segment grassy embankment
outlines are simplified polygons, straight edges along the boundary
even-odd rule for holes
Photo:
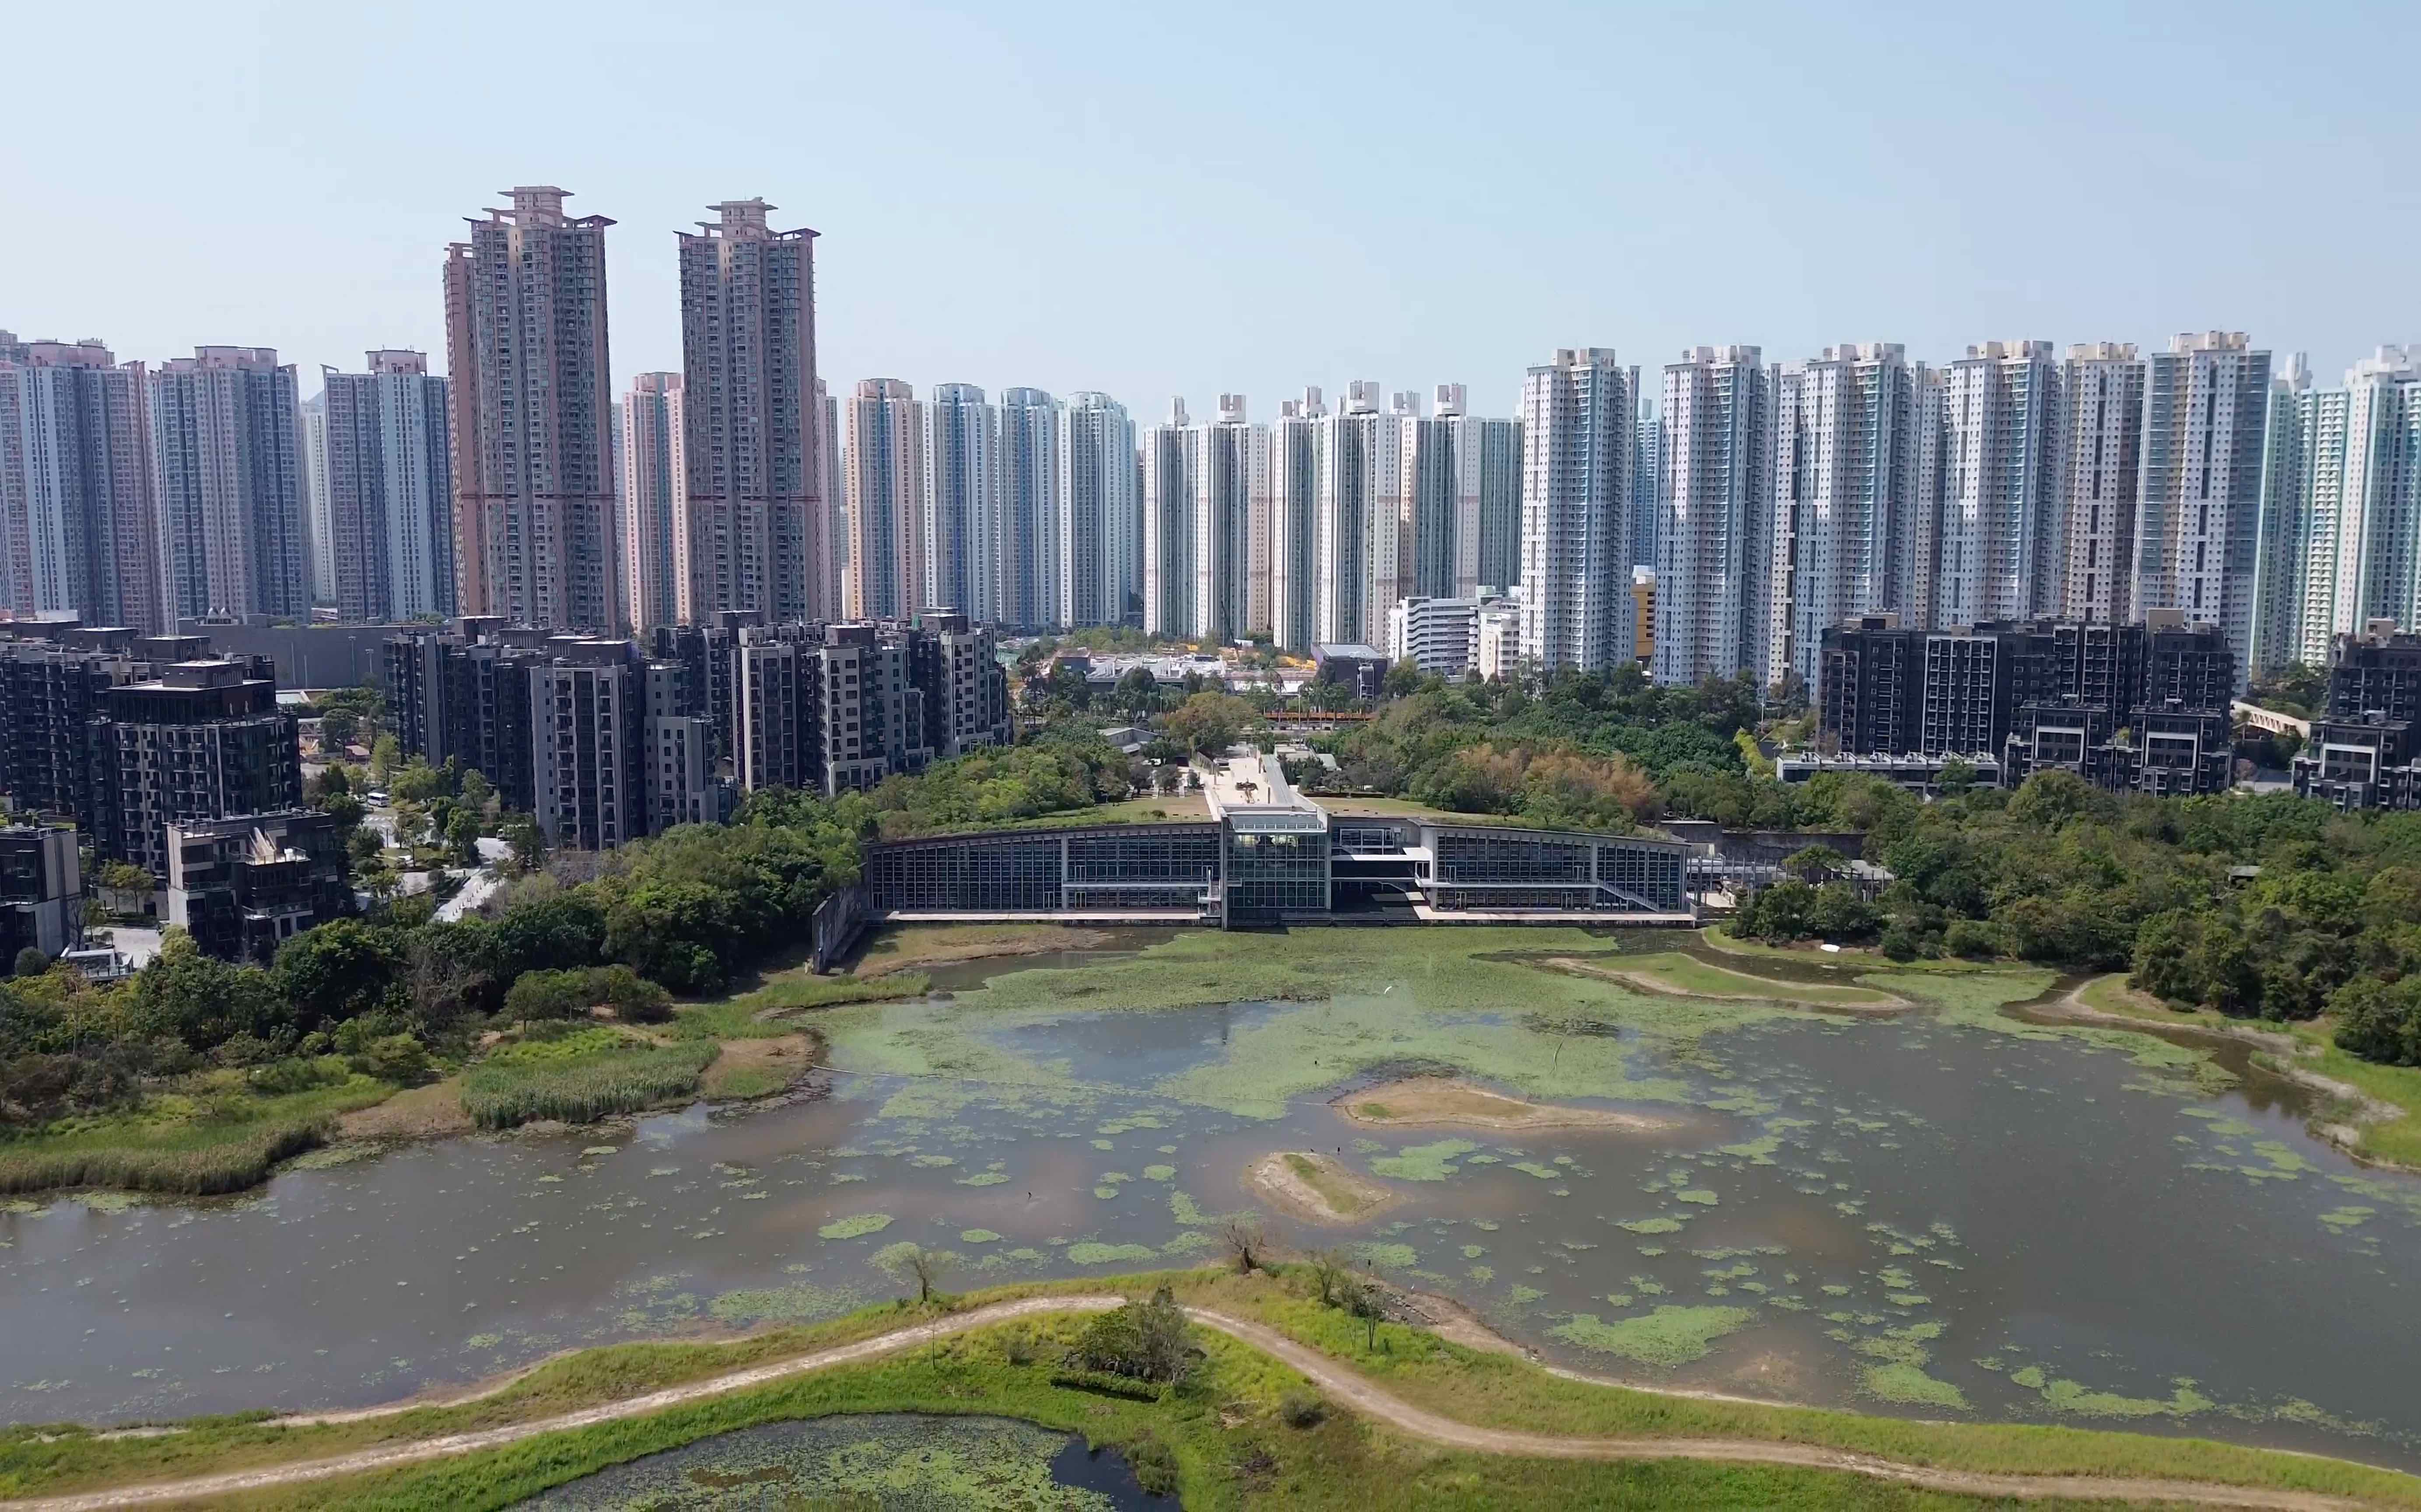
[[[1904,1005],[1904,1000],[1867,988],[1825,983],[1784,981],[1716,966],[1679,951],[1655,955],[1621,958],[1604,968],[1689,995],[1721,998],[1783,998],[1818,1005],[1849,1007],[1887,1008]]]
[[[799,1025],[774,1017],[841,1003],[912,995],[925,990],[923,976],[906,972],[873,983],[782,974],[751,991],[679,1008],[672,1022],[644,1034],[603,1025],[578,1029],[553,1040],[509,1040],[473,1063],[459,1080],[415,1090],[415,1096],[459,1096],[475,1127],[499,1129],[540,1118],[585,1121],[696,1095],[739,1099],[782,1091],[813,1061]],[[240,1191],[266,1180],[277,1163],[336,1137],[341,1115],[383,1103],[401,1088],[349,1070],[337,1057],[315,1063],[321,1085],[282,1094],[258,1091],[240,1069],[200,1071],[148,1093],[128,1111],[58,1121],[36,1131],[0,1139],[0,1195],[89,1186],[176,1195],[211,1195]],[[791,1055],[767,1055],[750,1042],[795,1040]]]
[[[614,1463],[761,1422],[848,1411],[997,1412],[1131,1450],[1153,1440],[1172,1457],[1185,1507],[1362,1507],[1380,1485],[1405,1505],[1512,1508],[1594,1505],[1941,1507],[1986,1504],[1826,1471],[1675,1461],[1554,1462],[1443,1451],[1332,1410],[1315,1427],[1288,1427],[1277,1406],[1308,1383],[1279,1362],[1223,1336],[1196,1330],[1207,1357],[1195,1380],[1148,1402],[1051,1384],[1074,1320],[1030,1318],[665,1412],[539,1438],[477,1456],[221,1500],[219,1506],[495,1508]],[[1476,1426],[1561,1436],[1721,1438],[1835,1447],[1956,1472],[2177,1478],[2355,1497],[2382,1506],[2421,1507],[2421,1479],[2350,1462],[2183,1439],[2043,1426],[1943,1424],[1675,1396],[1563,1380],[1521,1358],[1468,1350],[1405,1325],[1381,1324],[1373,1349],[1361,1323],[1316,1303],[1301,1272],[1243,1278],[1204,1269],[1152,1277],[1097,1278],[1001,1288],[959,1300],[964,1307],[1020,1295],[1143,1290],[1163,1280],[1185,1302],[1269,1325],[1412,1404]],[[104,1439],[78,1427],[18,1427],[0,1437],[0,1497],[59,1493],[313,1459],[371,1446],[535,1419],[888,1332],[927,1315],[902,1304],[723,1343],[617,1346],[563,1356],[480,1402],[320,1426],[287,1427],[239,1418],[196,1419],[178,1434]]]
[[[865,980],[932,965],[1100,948],[1113,938],[1102,930],[1040,921],[1006,924],[914,924],[883,927],[865,944],[850,973]]]
[[[334,1056],[314,1064],[320,1085],[280,1094],[256,1090],[242,1070],[217,1069],[183,1076],[125,1111],[59,1120],[35,1131],[0,1139],[0,1194],[86,1186],[183,1195],[210,1195],[238,1191],[264,1180],[276,1162],[320,1144],[342,1114],[380,1102],[397,1090],[395,1084],[351,1072]]]
[[[2237,1020],[2205,1009],[2176,1009],[2130,986],[2125,974],[2114,974],[2088,981],[2077,995],[2085,1006],[2107,1014],[2156,1023],[2179,1024],[2230,1032],[2256,1031],[2289,1041],[2277,1051],[2262,1052],[2273,1067],[2288,1066],[2351,1086],[2380,1104],[2402,1110],[2402,1116],[2361,1122],[2355,1151],[2365,1159],[2421,1170],[2421,1068],[2386,1066],[2354,1057],[2335,1045],[2335,1021],[2331,1017],[2293,1023]]]
[[[812,1064],[812,1044],[790,1016],[831,1005],[910,996],[924,990],[924,977],[908,973],[876,981],[819,978],[803,973],[784,973],[745,992],[678,1007],[670,1023],[651,1030],[595,1024],[549,1039],[527,1039],[499,1046],[470,1068],[463,1080],[462,1100],[476,1127],[499,1130],[543,1118],[579,1124],[702,1095],[726,1099],[748,1099],[783,1091]],[[762,1050],[784,1040],[796,1048],[788,1057],[768,1057]]]

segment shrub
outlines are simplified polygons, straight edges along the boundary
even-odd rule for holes
[[[428,1079],[430,1068],[426,1048],[410,1034],[394,1034],[370,1040],[350,1058],[351,1068],[363,1074],[404,1086],[415,1085]]]
[[[1284,1393],[1278,1405],[1279,1419],[1291,1428],[1305,1429],[1316,1426],[1324,1418],[1325,1403],[1314,1393],[1300,1390]]]
[[[1156,1495],[1172,1495],[1178,1491],[1180,1480],[1179,1466],[1174,1451],[1157,1436],[1148,1432],[1125,1448],[1126,1456],[1139,1484],[1147,1492]]]
[[[1079,1368],[1149,1381],[1176,1383],[1186,1378],[1198,1352],[1191,1344],[1187,1322],[1168,1288],[1163,1286],[1146,1302],[1130,1302],[1116,1310],[1097,1316],[1086,1324],[1070,1351],[1070,1364]]]
[[[51,957],[38,946],[29,945],[21,949],[16,955],[13,974],[22,977],[40,975],[50,970]]]
[[[254,1090],[271,1096],[286,1095],[343,1083],[350,1072],[343,1061],[329,1057],[297,1055],[257,1067],[248,1073],[246,1081]]]

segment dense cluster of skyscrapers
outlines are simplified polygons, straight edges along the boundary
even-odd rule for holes
[[[1141,425],[1111,397],[867,379],[835,395],[817,370],[813,230],[775,228],[763,199],[728,200],[678,243],[682,368],[614,382],[607,332],[607,217],[569,213],[565,190],[525,185],[472,222],[443,257],[446,377],[415,351],[378,351],[304,403],[293,368],[267,350],[212,346],[162,364],[118,363],[102,343],[0,340],[0,581],[8,608],[172,633],[183,620],[309,617],[318,603],[347,621],[482,616],[564,632],[631,636],[741,611],[775,624],[903,618],[940,605],[1015,630],[1118,623],[1191,638],[1382,646],[1407,600],[1492,607],[1524,662],[1546,671],[1646,662],[1668,684],[1737,674],[1815,684],[1824,630],[1878,612],[1922,630],[2043,617],[2127,624],[2161,608],[2220,630],[2242,672],[2325,657],[2333,636],[2421,613],[2421,364],[2388,348],[2325,392],[2236,333],[2191,334],[2148,355],[2125,343],[1987,342],[1935,366],[1883,342],[1770,365],[1756,346],[1695,348],[1648,384],[1606,349],[1566,349],[1526,373],[1510,417],[1475,416],[1460,383],[1419,397],[1353,381],[1334,405],[1315,387],[1257,420],[1240,394]],[[1633,614],[1636,568],[1654,569],[1653,618]]]

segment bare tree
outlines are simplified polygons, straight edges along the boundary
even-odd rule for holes
[[[1258,1217],[1251,1214],[1240,1214],[1224,1220],[1220,1233],[1222,1244],[1240,1274],[1248,1274],[1258,1267],[1269,1241],[1264,1226]]]
[[[890,1246],[875,1257],[876,1263],[896,1281],[904,1286],[913,1284],[917,1289],[919,1304],[930,1302],[944,1278],[963,1263],[963,1257],[955,1252],[912,1243]]]

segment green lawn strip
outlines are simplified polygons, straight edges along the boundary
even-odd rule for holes
[[[1568,1436],[1727,1436],[1844,1448],[1932,1467],[1997,1473],[2161,1477],[2312,1490],[2421,1508],[2421,1479],[2339,1460],[2183,1439],[2046,1426],[1924,1423],[1833,1411],[1712,1401],[1565,1380],[1516,1357],[1474,1352],[1406,1325],[1381,1324],[1376,1351],[1367,1348],[1364,1324],[1311,1300],[1304,1273],[1243,1278],[1209,1269],[1008,1286],[960,1298],[964,1308],[1023,1296],[1115,1291],[1138,1296],[1165,1282],[1187,1302],[1267,1324],[1354,1368],[1402,1399],[1470,1424]],[[1239,1398],[1264,1405],[1301,1382],[1284,1366],[1203,1330],[1217,1388],[1204,1393],[1208,1421],[1186,1426],[1126,1416],[1115,1398],[1046,1391],[1051,1351],[1039,1351],[1030,1380],[1005,1378],[1007,1339],[1077,1326],[1045,1317],[926,1347],[880,1364],[824,1372],[656,1418],[556,1436],[463,1461],[349,1481],[366,1505],[503,1504],[543,1487],[522,1478],[544,1468],[553,1485],[607,1463],[759,1420],[833,1411],[996,1411],[1084,1431],[1101,1443],[1149,1426],[1174,1447],[1187,1476],[1186,1505],[1230,1505],[1221,1475],[1238,1454],[1233,1443],[1202,1460],[1219,1404]],[[725,1342],[619,1345],[565,1355],[484,1401],[322,1427],[276,1428],[247,1418],[195,1419],[185,1433],[141,1439],[99,1439],[79,1428],[20,1426],[0,1437],[0,1497],[47,1494],[323,1457],[380,1442],[418,1439],[541,1417],[889,1332],[933,1315],[898,1304]],[[330,1486],[297,1488],[290,1501],[244,1504],[332,1505]],[[1137,1411],[1190,1412],[1184,1399]]]
[[[778,1037],[799,1033],[807,1026],[786,1016],[839,1004],[893,1000],[922,995],[929,982],[922,973],[902,973],[867,981],[843,976],[820,977],[803,973],[779,976],[757,990],[714,1001],[679,1005],[667,1032],[674,1039],[709,1040]]]
[[[1619,958],[1598,963],[1601,969],[1633,973],[1653,978],[1682,991],[1722,997],[1757,997],[1849,1006],[1893,1006],[1897,1001],[1889,995],[1867,989],[1851,986],[1782,980],[1715,966],[1679,951],[1653,955]]]
[[[398,1089],[390,1083],[339,1070],[332,1084],[277,1096],[242,1089],[240,1073],[208,1073],[208,1086],[195,1093],[152,1093],[133,1112],[59,1121],[40,1132],[0,1139],[0,1193],[23,1193],[84,1185],[200,1196],[239,1191],[261,1182],[277,1161],[318,1145],[340,1115],[382,1101]]]
[[[492,1130],[543,1119],[578,1123],[642,1109],[695,1093],[701,1074],[719,1053],[719,1043],[710,1039],[661,1044],[609,1026],[584,1028],[557,1038],[504,1044],[470,1068],[463,1078],[462,1105],[476,1126]]]
[[[1697,930],[1699,940],[1711,948],[1737,956],[1792,961],[1804,965],[1836,965],[1867,971],[1940,973],[1957,974],[1998,972],[2015,969],[2007,963],[1983,962],[1961,958],[1918,959],[1899,962],[1871,948],[1846,945],[1836,953],[1780,947],[1730,936],[1718,926],[1706,926]]]

